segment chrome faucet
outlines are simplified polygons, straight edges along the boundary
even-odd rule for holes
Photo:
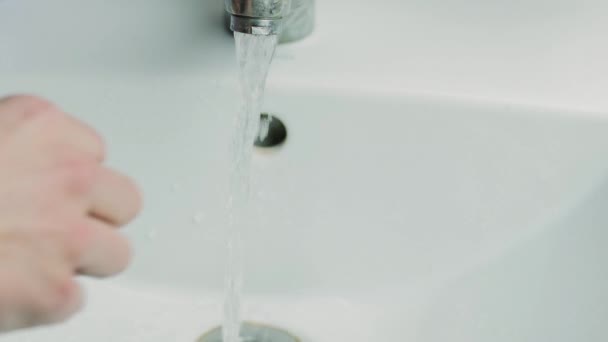
[[[280,35],[280,42],[288,42],[301,39],[312,33],[314,26],[314,0],[225,0],[226,9],[230,16],[230,27],[232,31],[256,35]]]

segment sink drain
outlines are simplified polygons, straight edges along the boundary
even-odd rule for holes
[[[241,342],[301,342],[299,340],[285,331],[272,327],[264,325],[249,323],[244,323],[241,328]],[[222,342],[222,330],[220,326],[202,336],[197,342]]]
[[[269,148],[279,146],[284,143],[287,138],[287,131],[286,127],[282,121],[277,117],[267,113],[262,113],[260,117],[260,127],[258,136],[255,142],[255,146],[263,148]]]

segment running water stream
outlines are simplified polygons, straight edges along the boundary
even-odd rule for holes
[[[232,157],[231,192],[229,203],[229,217],[227,247],[227,265],[225,283],[223,335],[223,342],[240,342],[242,286],[243,280],[242,230],[247,226],[246,215],[251,195],[251,164],[254,140],[258,132],[267,74],[272,60],[277,43],[277,36],[273,35],[269,36],[253,35],[235,32],[236,51],[239,73],[241,100],[241,106],[235,119]]]

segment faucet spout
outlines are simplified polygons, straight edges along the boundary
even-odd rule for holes
[[[257,35],[279,35],[279,43],[293,42],[304,38],[311,34],[314,28],[314,0],[225,0],[226,9],[230,16],[230,27],[232,31]]]
[[[290,0],[225,0],[226,9],[231,16],[230,28],[234,31],[248,34],[261,35],[278,35],[281,31],[281,25],[284,17],[288,14],[290,6]]]

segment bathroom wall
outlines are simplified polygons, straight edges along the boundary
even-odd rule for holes
[[[270,77],[269,87],[322,87],[370,91],[448,96],[486,101],[518,103],[604,113],[608,111],[608,45],[606,41],[608,3],[604,1],[557,0],[503,1],[462,0],[449,2],[436,0],[317,0],[317,22],[314,35],[304,41],[280,46]],[[221,79],[233,77],[233,44],[222,22],[222,0],[119,0],[97,1],[60,0],[46,1],[24,0],[2,0],[0,4],[0,76],[0,92],[9,92],[21,84],[25,86],[42,75],[58,77],[72,76],[79,78],[108,76],[128,78],[164,75],[198,79]]]

